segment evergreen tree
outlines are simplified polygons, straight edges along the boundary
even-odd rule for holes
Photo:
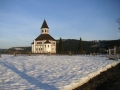
[[[82,49],[83,51],[82,44],[82,39],[80,38],[78,45],[78,54],[82,54]]]
[[[58,46],[58,52],[59,54],[63,54],[63,43],[61,37],[60,38]]]

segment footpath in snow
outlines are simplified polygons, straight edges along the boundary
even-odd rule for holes
[[[71,90],[85,83],[92,78],[101,73],[99,72],[105,71],[113,66],[116,66],[119,62],[120,64],[120,60],[116,61],[117,60],[108,60],[108,58],[107,57],[95,56],[51,56],[42,55],[30,56],[18,56],[14,57],[13,55],[2,55],[2,56],[0,59],[0,90],[14,90],[12,89],[22,90],[26,89],[33,90]]]

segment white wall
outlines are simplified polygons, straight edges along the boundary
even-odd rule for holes
[[[41,30],[41,34],[48,34],[49,33],[49,29],[47,28],[42,28]],[[45,31],[46,29],[46,33]]]
[[[35,41],[34,39],[34,44],[32,44],[32,53],[48,53],[48,52],[52,53],[56,53],[56,41],[48,41],[52,43],[48,43],[44,44],[46,41],[47,40]],[[37,42],[42,42],[42,44],[37,44]],[[46,48],[45,46],[46,44]],[[49,48],[48,46],[49,44]],[[42,51],[41,49],[42,47]],[[54,43],[54,44],[53,45],[53,43]]]
[[[52,51],[50,52],[55,53],[56,53],[56,41],[51,41],[52,45],[51,46]]]
[[[51,54],[51,44],[50,43],[46,43],[45,45],[44,43],[44,52],[46,53],[50,52]]]

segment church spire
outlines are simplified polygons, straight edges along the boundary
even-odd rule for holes
[[[48,28],[49,29],[48,25],[47,24],[45,18],[41,27],[41,29],[44,28]]]
[[[49,34],[49,28],[47,24],[45,18],[41,27],[41,34]]]

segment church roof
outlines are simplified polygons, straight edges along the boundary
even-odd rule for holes
[[[50,43],[48,40],[44,43]]]
[[[55,41],[55,39],[51,36],[48,34],[42,34],[38,36],[35,40],[51,40]]]
[[[49,30],[48,24],[47,26],[46,20],[44,20],[42,25],[41,28],[41,29],[44,28],[48,28]]]

